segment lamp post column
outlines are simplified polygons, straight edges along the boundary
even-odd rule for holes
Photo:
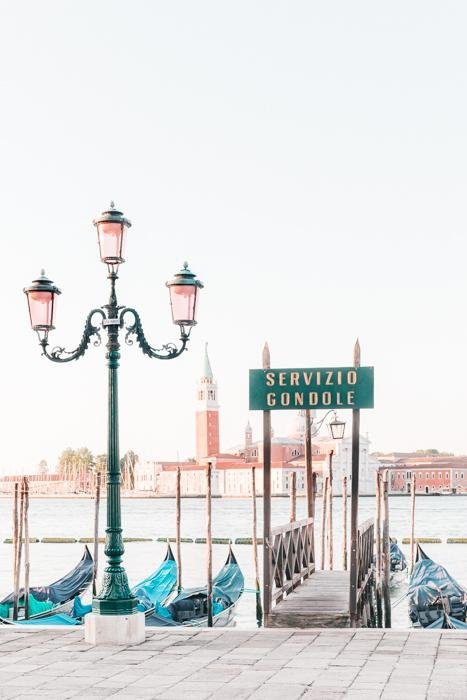
[[[111,295],[107,307],[108,315],[104,323],[107,327],[108,337],[107,349],[108,371],[108,445],[107,468],[107,519],[105,552],[108,562],[104,572],[102,588],[99,594],[93,601],[93,611],[105,615],[126,615],[136,612],[137,600],[130,592],[127,575],[122,563],[124,551],[121,522],[121,499],[120,494],[121,474],[119,454],[118,395],[118,371],[120,356],[118,307],[115,292],[116,273],[112,271],[109,275],[111,282]]]

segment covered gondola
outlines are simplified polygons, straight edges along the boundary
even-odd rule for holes
[[[171,548],[168,543],[166,556],[156,571],[132,588],[132,593],[139,599],[138,609],[148,616],[153,612],[156,605],[165,602],[172,592],[176,584],[177,578],[177,565]],[[72,602],[70,608],[67,612],[54,608],[50,610],[45,620],[40,616],[34,616],[26,620],[20,620],[18,624],[34,624],[59,625],[76,625],[81,623],[84,616],[92,611],[92,605],[83,603],[78,594]]]
[[[428,626],[427,629],[454,629],[467,630],[467,623],[459,620],[451,616],[444,612],[442,616],[441,616]]]
[[[208,607],[207,586],[197,588],[185,589],[167,605],[156,605],[154,612],[146,617],[146,626],[207,626],[208,620]],[[226,626],[232,620],[236,605],[243,591],[244,585],[244,578],[231,547],[226,562],[213,581],[212,590],[212,613],[214,626]]]
[[[396,588],[404,581],[407,569],[407,563],[405,555],[394,540],[390,540],[390,579],[389,584],[391,588]]]
[[[85,591],[91,585],[93,574],[93,559],[87,546],[85,546],[83,556],[76,566],[67,574],[55,582],[45,586],[30,587],[28,602],[29,620],[36,620],[45,618],[58,613],[71,613],[75,598]],[[15,597],[13,592],[0,601],[0,622],[8,623]],[[19,616],[24,618],[24,588],[20,588],[18,596],[19,606]]]
[[[390,541],[390,572],[399,572],[403,571],[407,569],[407,563],[406,558],[402,551],[399,547],[395,541]]]
[[[446,615],[465,624],[467,607],[467,590],[463,587],[449,574],[445,568],[430,559],[418,544],[416,562],[410,579],[408,591],[409,605],[409,616],[414,626],[429,627],[441,619],[441,627]]]

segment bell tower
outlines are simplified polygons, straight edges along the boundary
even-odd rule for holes
[[[208,355],[206,342],[205,351],[203,372],[197,387],[196,430],[196,458],[198,462],[203,462],[209,457],[219,454],[219,406],[217,398],[218,394],[217,384],[214,379]]]

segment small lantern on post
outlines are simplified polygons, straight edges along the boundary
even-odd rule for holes
[[[334,440],[338,440],[343,439],[344,436],[346,423],[339,420],[336,413],[334,413],[333,420],[328,423],[329,428],[331,436]]]
[[[99,246],[101,261],[107,264],[110,272],[116,272],[119,264],[125,262],[124,253],[125,253],[126,229],[131,227],[131,222],[124,217],[123,213],[116,209],[113,201],[111,201],[109,209],[103,212],[100,217],[95,219],[93,222],[97,229]]]
[[[172,280],[165,284],[169,289],[173,323],[180,326],[183,334],[185,326],[191,329],[197,323],[196,318],[198,290],[204,286],[188,268],[188,264],[186,261],[181,271],[177,273]]]
[[[54,329],[56,306],[55,297],[61,293],[59,288],[45,275],[45,271],[41,270],[41,275],[22,291],[27,295],[31,326],[40,336],[42,332],[46,338],[49,331]]]

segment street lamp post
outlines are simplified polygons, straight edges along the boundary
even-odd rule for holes
[[[120,356],[120,332],[125,333],[124,342],[131,346],[136,341],[144,354],[152,358],[164,360],[176,359],[186,348],[192,327],[196,324],[196,311],[198,292],[203,285],[189,269],[187,263],[167,285],[169,289],[173,322],[180,327],[180,347],[172,343],[165,344],[160,348],[153,348],[146,339],[138,312],[133,308],[121,306],[117,302],[116,287],[119,265],[125,261],[124,256],[126,231],[132,224],[115,207],[112,201],[109,209],[93,222],[97,229],[101,261],[107,265],[110,288],[109,302],[101,307],[92,309],[87,316],[81,342],[74,350],[68,351],[59,346],[49,349],[49,334],[54,328],[56,301],[60,291],[44,272],[25,289],[28,301],[31,325],[38,335],[43,355],[52,362],[63,363],[79,359],[84,355],[91,341],[96,346],[101,344],[101,332],[107,331],[106,355],[108,370],[107,497],[107,519],[105,552],[107,563],[100,592],[93,600],[93,618],[101,618],[95,623],[97,632],[89,634],[95,642],[116,641],[121,637],[123,642],[141,641],[141,625],[133,640],[131,631],[123,634],[117,633],[116,616],[142,616],[136,610],[138,601],[131,593],[126,572],[122,564],[124,549],[122,536],[120,487],[121,479],[119,451],[118,402],[118,371]],[[109,630],[110,639],[106,639],[105,630]],[[130,624],[128,628],[135,629],[139,626]],[[144,615],[142,633],[144,638]]]

